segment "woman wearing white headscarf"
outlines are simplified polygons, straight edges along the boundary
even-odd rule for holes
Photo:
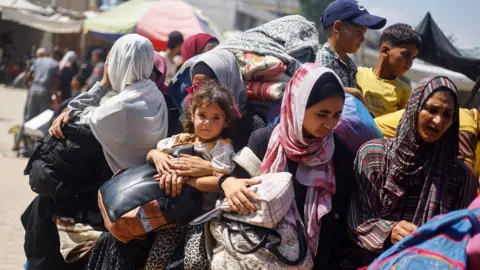
[[[78,70],[77,62],[77,54],[73,51],[68,51],[61,60],[59,64],[60,78],[60,88],[62,101],[70,99],[72,94],[71,91],[71,84],[73,77],[77,74]]]
[[[89,91],[80,95],[69,103],[68,109],[69,113],[69,118],[80,124],[88,124],[93,133],[102,146],[107,161],[113,172],[137,165],[144,164],[148,151],[156,147],[157,142],[167,137],[168,121],[167,107],[163,95],[154,82],[149,79],[152,73],[154,62],[154,48],[149,40],[137,34],[128,34],[116,41],[111,50],[105,65],[105,73],[101,82],[97,82]],[[60,126],[62,122],[67,122],[64,117],[60,117],[54,123],[50,130],[51,134],[57,137],[63,137]],[[110,85],[118,94],[100,105],[100,101],[108,91]]]

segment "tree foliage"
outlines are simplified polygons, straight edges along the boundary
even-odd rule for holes
[[[300,5],[303,15],[309,20],[313,22],[316,24],[319,31],[320,38],[320,42],[324,43],[327,39],[327,34],[323,29],[320,22],[320,18],[323,13],[323,12],[330,3],[334,1],[335,0],[299,0]]]

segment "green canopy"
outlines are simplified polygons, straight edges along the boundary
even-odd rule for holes
[[[88,19],[84,21],[83,30],[105,34],[124,34],[131,33],[141,18],[152,6],[157,1],[149,0],[131,0],[121,4],[116,7],[97,16]]]

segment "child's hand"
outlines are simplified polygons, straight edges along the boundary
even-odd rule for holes
[[[147,160],[155,165],[158,173],[160,175],[168,174],[169,172],[173,170],[173,166],[171,161],[173,160],[173,157],[160,151],[156,150],[151,150],[148,155]]]
[[[172,159],[171,161],[172,167],[178,175],[182,176],[199,177],[205,176],[209,176],[213,175],[213,169],[210,162],[196,156],[184,155],[182,154],[180,158]]]
[[[154,176],[155,180],[159,181],[160,189],[165,190],[165,194],[168,196],[176,197],[180,194],[185,178],[181,176],[179,176],[174,172],[166,174],[158,175]]]

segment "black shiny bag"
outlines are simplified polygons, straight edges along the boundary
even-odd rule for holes
[[[164,190],[160,189],[159,183],[153,178],[157,171],[153,165],[147,164],[128,169],[116,175],[101,187],[98,194],[99,204],[105,223],[106,228],[111,232],[114,237],[123,242],[128,242],[134,239],[144,239],[147,234],[151,232],[176,226],[182,227],[186,225],[194,218],[202,214],[202,209],[203,199],[202,192],[186,184],[183,185],[181,193],[177,196],[173,198],[165,194]],[[176,148],[174,156],[178,156],[182,154],[193,154],[193,146],[185,146]]]

